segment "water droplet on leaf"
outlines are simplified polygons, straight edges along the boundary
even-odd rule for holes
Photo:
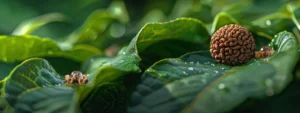
[[[271,21],[270,20],[266,20],[266,25],[270,26],[271,25]]]
[[[218,73],[220,72],[216,70],[213,72]]]
[[[220,89],[224,89],[225,88],[225,84],[222,83],[218,85],[219,90]]]
[[[183,71],[184,76],[185,75],[188,75],[187,72]]]
[[[189,67],[188,70],[192,70],[191,71],[195,69],[193,67]]]

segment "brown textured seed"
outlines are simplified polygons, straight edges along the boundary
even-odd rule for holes
[[[70,74],[72,75],[65,75],[65,79],[66,83],[71,84],[81,84],[79,85],[83,84],[86,84],[88,81],[88,77],[86,75],[79,71],[74,71]]]
[[[215,32],[211,39],[210,46],[210,51],[212,56],[217,62],[229,65],[240,65],[245,63],[254,57],[255,57],[255,42],[251,32],[250,32],[245,28],[236,24],[231,24],[222,27]]]
[[[258,58],[264,58],[271,55],[276,51],[272,50],[273,49],[268,46],[263,46],[260,50],[260,51],[255,52],[255,57]]]

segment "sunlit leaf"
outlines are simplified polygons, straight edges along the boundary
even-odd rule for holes
[[[75,92],[73,88],[62,86],[52,86],[48,87],[40,87],[32,89],[28,92],[25,92],[18,96],[18,99],[14,109],[20,113],[30,113],[34,112],[39,113],[45,112],[50,113],[79,113],[78,103],[76,102],[77,98],[74,92]]]
[[[54,22],[61,22],[66,21],[66,19],[63,14],[57,13],[48,13],[50,14],[46,14],[29,20],[25,21],[18,26],[12,34],[15,35],[28,35],[36,29],[37,29],[42,26],[49,23]]]
[[[3,95],[11,107],[16,107],[17,102],[20,95],[33,89],[43,87],[62,84],[63,82],[53,68],[49,65],[47,61],[39,58],[34,58],[25,61],[19,65],[15,67],[8,77],[4,79],[4,83],[2,93],[2,97]]]
[[[26,59],[34,57],[59,57],[68,58],[77,61],[82,62],[89,58],[89,57],[100,53],[101,52],[97,49],[91,46],[79,45],[74,47],[70,50],[63,50],[53,41],[49,39],[45,38],[41,38],[34,36],[30,36],[26,35],[24,36],[0,36],[0,61],[10,63],[26,60]]]
[[[120,81],[120,78],[122,78],[126,75],[132,73],[137,73],[141,71],[139,65],[141,60],[149,60],[145,64],[154,62],[162,58],[171,57],[175,57],[185,53],[206,48],[208,48],[208,44],[206,44],[209,40],[209,35],[206,29],[203,25],[202,22],[195,19],[189,18],[181,18],[170,22],[162,23],[155,23],[147,24],[131,42],[128,47],[119,54],[114,58],[105,60],[103,57],[90,59],[90,61],[96,62],[100,64],[96,72],[94,73],[89,73],[90,83],[86,88],[82,90],[81,100],[83,100],[94,87],[102,84],[106,82]],[[85,65],[93,68],[93,63],[91,62]],[[173,48],[174,44],[176,44],[176,48]],[[152,59],[154,55],[156,58]],[[151,55],[145,55],[151,53]]]
[[[209,52],[196,52],[188,54],[176,59],[167,59],[159,61],[149,68],[144,74],[142,78],[142,83],[138,85],[136,90],[132,95],[129,112],[136,113],[148,113],[157,112],[172,113],[176,112],[193,113],[199,112],[210,113],[228,112],[244,102],[248,99],[252,98],[257,99],[264,98],[280,94],[293,78],[292,72],[297,62],[297,58],[299,57],[298,48],[298,43],[295,37],[290,32],[281,32],[273,39],[270,45],[276,51],[273,55],[262,60],[255,59],[244,65],[240,66],[229,66],[216,63],[211,57]],[[211,109],[212,106],[215,109]]]

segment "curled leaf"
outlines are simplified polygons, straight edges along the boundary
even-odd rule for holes
[[[276,95],[282,92],[292,79],[292,71],[298,60],[299,54],[297,51],[298,43],[295,37],[290,32],[280,32],[273,40],[270,44],[276,51],[273,55],[262,60],[257,60],[255,59],[244,65],[232,67],[216,63],[210,56],[209,52],[198,52],[190,53],[176,59],[167,59],[159,61],[149,68],[143,75],[141,84],[137,86],[136,91],[132,94],[131,103],[129,108],[129,112],[136,113],[148,113],[157,112],[172,113],[176,112],[193,113],[201,112],[206,113],[213,113],[228,112],[244,102],[248,99],[258,99]]]

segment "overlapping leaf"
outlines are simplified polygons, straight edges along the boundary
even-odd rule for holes
[[[8,63],[12,63],[13,62],[26,60],[26,59],[34,57],[58,57],[69,58],[76,61],[81,62],[85,61],[87,59],[91,56],[98,54],[99,54],[99,50],[91,46],[85,45],[80,45],[76,46],[71,50],[64,50],[60,49],[58,45],[53,41],[49,39],[45,38],[41,38],[34,36],[29,36],[25,35],[27,36],[0,36],[0,61]]]
[[[63,82],[59,77],[59,76],[52,67],[48,63],[48,62],[42,59],[36,58],[28,60],[25,61],[21,64],[14,68],[14,69],[7,78],[4,79],[3,89],[2,92],[2,96],[4,96],[10,106],[14,107],[18,100],[19,95],[21,95],[21,94],[29,91],[36,88],[62,84]]]
[[[139,64],[142,58],[143,60],[147,60],[151,63],[162,58],[179,56],[179,55],[184,53],[202,49],[207,48],[209,39],[209,35],[206,29],[201,22],[195,19],[187,18],[182,18],[166,23],[159,23],[147,24],[131,42],[125,50],[121,51],[119,55],[107,61],[100,61],[99,67],[97,71],[89,74],[91,79],[89,88],[85,88],[82,92],[83,92],[81,99],[82,100],[86,97],[93,87],[107,82],[116,81],[120,80],[120,78],[129,73],[135,73],[140,72]],[[97,62],[97,60],[102,60],[102,58],[99,59],[90,59],[94,61],[92,62]],[[91,62],[90,64],[86,64],[86,66],[93,67]],[[152,55],[146,55],[150,53]],[[156,56],[156,58],[152,57]]]
[[[278,94],[285,88],[292,79],[292,71],[296,63],[295,59],[299,57],[297,50],[298,48],[298,44],[296,38],[290,32],[280,32],[273,40],[270,44],[276,51],[275,54],[263,60],[253,60],[242,66],[231,67],[216,63],[210,56],[209,52],[197,52],[188,54],[176,59],[168,59],[157,62],[146,71],[142,78],[142,83],[138,85],[136,91],[133,93],[131,101],[131,107],[129,108],[129,112],[136,113],[145,112],[143,113],[161,112],[168,113],[175,112],[194,113],[198,112],[211,113],[228,112],[243,102],[250,98],[261,98]]]
[[[119,83],[105,83],[105,84],[98,86],[95,89],[81,105],[82,111],[88,113],[97,113],[101,112],[106,113],[118,113],[125,112],[126,110],[126,95],[125,88]]]
[[[79,113],[79,109],[77,104],[77,95],[73,92],[75,92],[73,88],[68,87],[64,86],[51,86],[49,87],[41,87],[35,88],[29,91],[25,92],[18,96],[18,99],[14,109],[20,113],[30,113],[35,112],[62,113]]]

